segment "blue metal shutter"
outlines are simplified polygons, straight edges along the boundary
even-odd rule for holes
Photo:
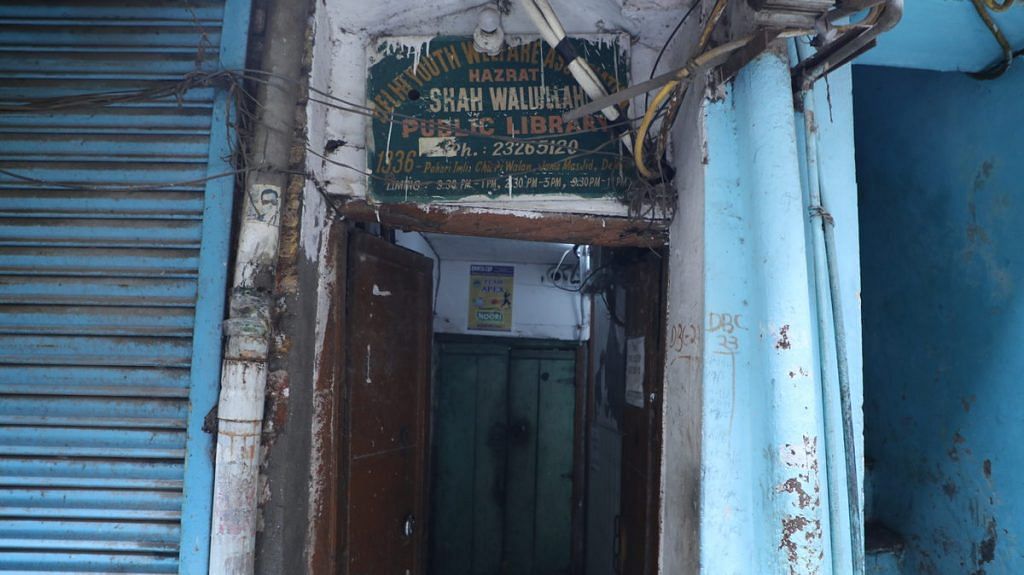
[[[231,171],[231,100],[225,87],[199,87],[161,100],[37,113],[12,112],[9,106],[31,99],[139,89],[178,79],[195,70],[240,69],[244,64],[250,0],[62,0],[45,2],[0,0],[0,107],[0,188],[0,572],[206,573],[212,487],[212,436],[202,431],[204,417],[216,403],[230,233],[233,177],[208,178]]]

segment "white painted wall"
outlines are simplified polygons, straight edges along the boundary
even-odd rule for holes
[[[435,332],[442,333],[469,334],[571,340],[579,340],[581,327],[584,340],[589,336],[589,303],[584,301],[581,311],[581,296],[557,289],[543,278],[551,264],[511,264],[515,269],[513,296],[513,313],[512,332],[478,331],[467,330],[469,286],[469,272],[471,264],[504,264],[497,261],[458,261],[442,260],[440,288],[435,315]]]
[[[432,258],[435,263],[435,290],[434,328],[436,333],[467,334],[566,340],[589,339],[590,298],[556,288],[545,275],[571,246],[495,239],[397,232],[396,239],[397,244]],[[469,293],[469,271],[472,264],[512,265],[515,269],[513,295],[512,332],[468,329]],[[565,264],[576,260],[571,253],[565,258]]]

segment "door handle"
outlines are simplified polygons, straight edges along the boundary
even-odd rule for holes
[[[415,531],[415,525],[416,521],[415,517],[412,513],[408,513],[403,522],[402,532],[404,537],[408,539],[412,537]]]

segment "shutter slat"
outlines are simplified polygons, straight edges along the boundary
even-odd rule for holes
[[[117,399],[104,399],[72,397],[60,398],[6,397],[0,403],[0,418],[9,417],[28,417],[45,411],[47,419],[71,418],[102,421],[113,420],[137,423],[125,427],[162,427],[183,428],[188,406],[182,401],[131,398]],[[126,425],[116,424],[112,426],[122,427]]]
[[[141,542],[156,544],[176,545],[181,530],[176,525],[161,523],[78,522],[69,521],[56,523],[44,521],[22,520],[0,520],[0,539],[10,541],[20,537],[23,543],[29,541],[23,537],[33,537],[52,541],[59,538],[69,541],[91,540]]]
[[[189,367],[192,348],[190,342],[171,338],[90,337],[82,336],[36,336],[28,338],[18,336],[0,335],[0,363],[13,364],[83,366],[178,367]]]
[[[126,249],[104,248],[91,249],[81,248],[0,247],[0,273],[24,275],[80,275],[130,277],[156,276],[161,277],[195,277],[198,264],[196,250]]]
[[[0,184],[0,217],[38,218],[55,217],[71,217],[83,219],[102,219],[111,222],[122,219],[181,219],[198,220],[202,217],[203,200],[201,192],[190,190],[177,190],[160,192],[140,191],[102,192],[70,189],[66,188],[40,190],[6,189]]]
[[[120,303],[126,306],[161,306],[176,307],[193,305],[197,295],[196,279],[170,278],[130,278],[79,277],[45,276],[40,277],[26,276],[0,276],[0,303],[17,303],[63,305],[114,305]]]
[[[19,245],[35,245],[39,246],[56,245],[72,247],[78,246],[111,247],[128,246],[142,248],[152,248],[169,247],[198,249],[201,238],[201,225],[195,221],[128,220],[116,221],[100,219],[37,218],[33,219],[12,219],[0,217],[0,246]]]
[[[96,157],[143,158],[157,156],[172,161],[204,161],[209,147],[209,142],[205,137],[184,135],[133,135],[68,133],[57,136],[37,133],[22,133],[6,130],[0,133],[5,142],[0,158],[18,160],[38,158],[42,161],[52,157],[60,161],[93,161]]]
[[[12,539],[0,538],[0,549],[36,549],[84,551],[154,551],[159,552],[178,551],[178,542],[161,542],[94,540],[48,539],[37,538],[29,539]]]
[[[89,573],[93,575],[140,575],[158,573],[178,573],[176,555],[121,553],[115,554],[93,553],[73,553],[42,551],[6,551],[0,559],[0,573],[16,573],[20,575],[38,575],[58,573]]]
[[[94,335],[191,337],[193,326],[193,313],[191,309],[140,308],[134,307],[8,306],[0,304],[0,335],[21,334],[56,335]]]
[[[109,107],[88,113],[71,110],[57,113],[6,112],[0,116],[0,128],[7,130],[17,129],[28,132],[53,133],[58,127],[63,134],[70,131],[89,132],[122,133],[126,135],[175,133],[196,134],[207,134],[211,127],[210,110],[204,106],[150,106]]]
[[[9,487],[60,487],[132,489],[179,490],[183,489],[183,482],[179,480],[158,480],[136,479],[106,478],[51,477],[42,477],[22,476],[10,477],[0,476],[0,486]]]
[[[108,458],[100,461],[83,459],[15,458],[0,458],[0,477],[8,478],[17,477],[48,477],[56,480],[109,481],[180,481],[183,470],[183,462],[120,460]],[[86,482],[81,486],[89,486]]]

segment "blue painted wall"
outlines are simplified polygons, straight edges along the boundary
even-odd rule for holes
[[[961,74],[857,67],[854,76],[857,170],[860,190],[866,451],[872,476],[874,516],[905,536],[904,574],[987,574],[1024,572],[1024,557],[1019,539],[1024,535],[1024,442],[1020,441],[1024,412],[1024,394],[1020,388],[1024,371],[1024,307],[1019,296],[1024,273],[1024,103],[1024,66],[1019,65],[998,82],[977,82]]]
[[[703,113],[707,147],[689,164],[685,146],[677,164],[688,167],[680,182],[680,210],[673,224],[670,262],[669,347],[666,378],[665,505],[664,572],[722,575],[761,573],[830,574],[834,555],[849,573],[849,543],[832,548],[824,452],[827,440],[822,423],[822,401],[807,234],[810,223],[805,198],[801,152],[802,127],[794,113],[788,62],[773,52],[757,59],[739,75],[722,100],[708,104]],[[824,82],[820,93],[822,160],[831,174],[843,272],[847,317],[855,333],[860,321],[855,296],[859,290],[849,77],[842,71],[832,85],[834,113],[830,115]],[[684,523],[687,516],[699,516],[699,568],[688,562],[694,553],[686,537],[694,531]],[[692,503],[693,482],[694,448],[699,448],[699,500]],[[859,399],[859,379],[854,378],[854,397]],[[703,180],[696,182],[686,179],[702,172]],[[859,352],[850,350],[856,366]]]

